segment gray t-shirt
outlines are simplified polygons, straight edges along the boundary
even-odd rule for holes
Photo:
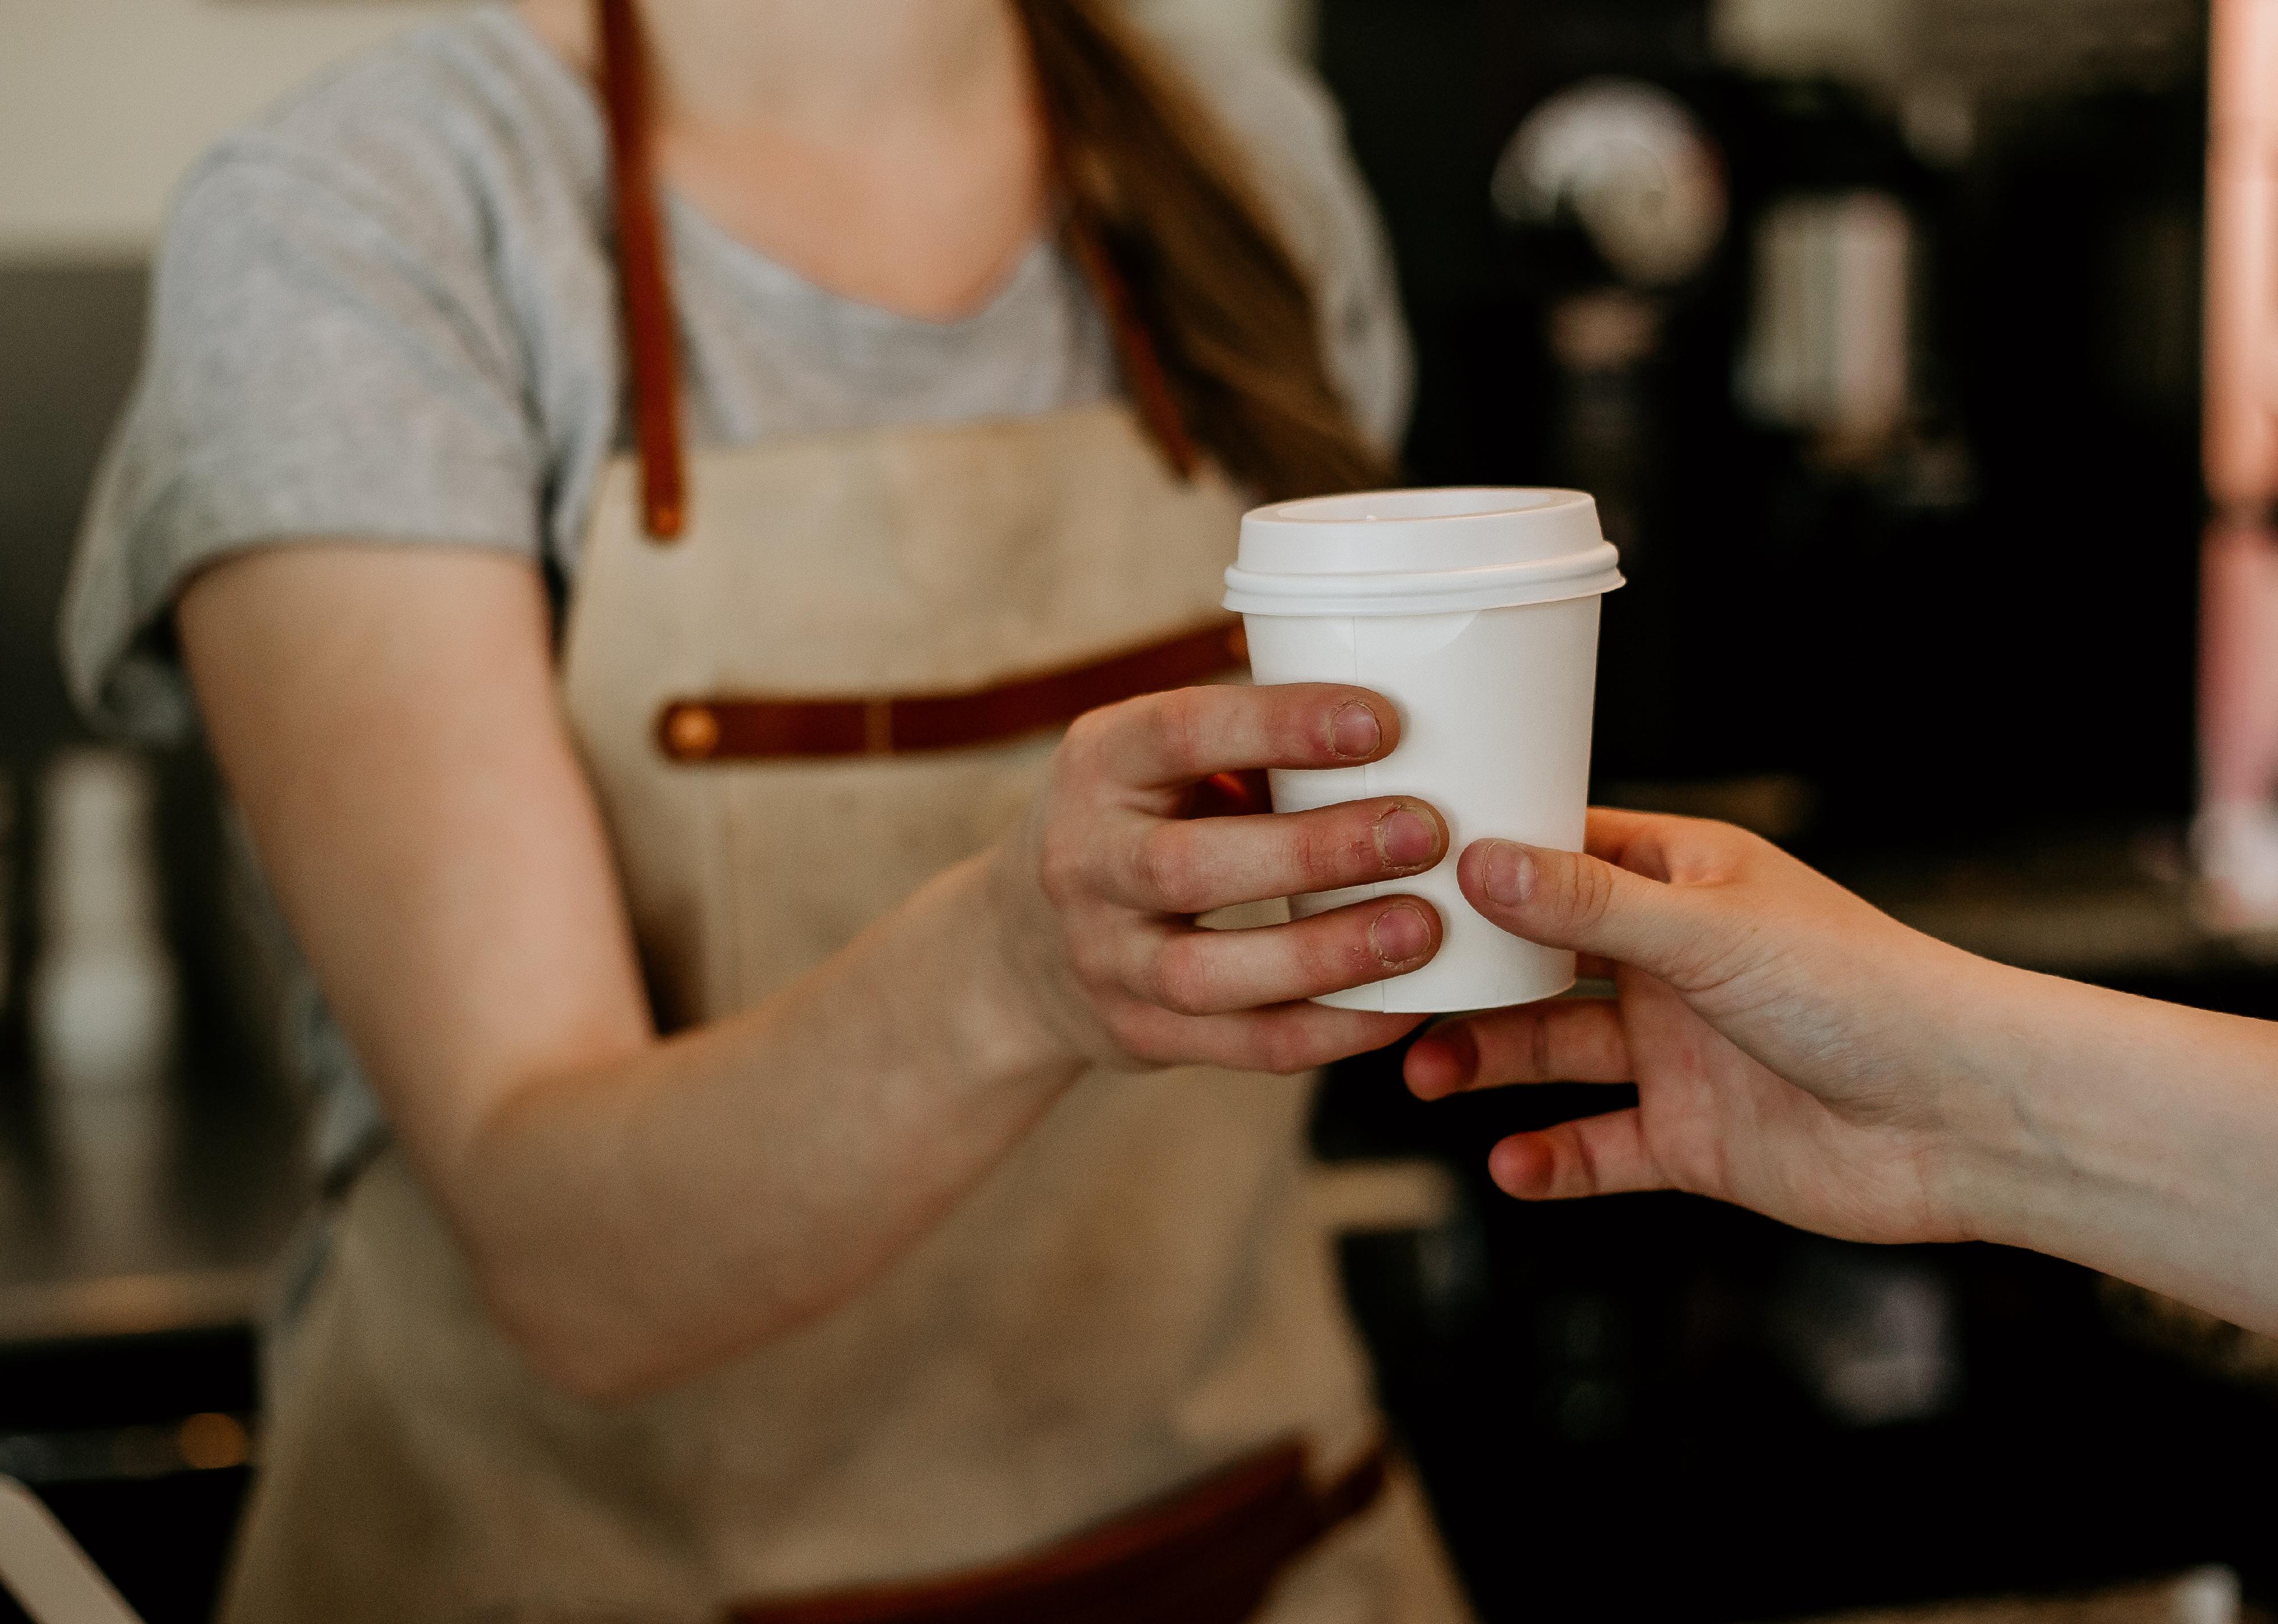
[[[226,553],[297,538],[338,537],[524,552],[572,580],[599,471],[626,433],[601,122],[589,88],[505,6],[484,6],[369,52],[218,144],[184,180],[157,259],[145,370],[95,488],[63,614],[63,663],[75,696],[96,722],[131,737],[180,737],[194,722],[167,622],[172,597],[195,571]],[[1026,415],[1103,399],[1117,387],[1112,343],[1087,287],[1054,245],[1038,242],[979,313],[948,324],[907,318],[832,295],[738,242],[677,197],[667,196],[689,430],[696,443],[730,446],[843,428]],[[1280,59],[1174,42],[1175,57],[1253,160],[1260,189],[1318,288],[1334,372],[1364,426],[1389,443],[1405,420],[1410,367],[1385,246],[1327,98]],[[378,1132],[378,1118],[341,1038],[310,992],[302,1001],[299,1064],[319,1090],[319,1156],[335,1167]]]

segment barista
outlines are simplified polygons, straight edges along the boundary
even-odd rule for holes
[[[1190,818],[1214,775],[1372,761],[1397,741],[1392,709],[1357,690],[1194,686],[1235,663],[1215,603],[1243,502],[1376,481],[1405,408],[1406,361],[1380,237],[1320,94],[1282,65],[1150,44],[1105,0],[527,0],[452,19],[355,62],[218,147],[185,184],[157,270],[149,363],[97,493],[67,611],[66,655],[84,702],[119,727],[161,732],[194,700],[315,987],[305,1049],[338,1208],[277,1364],[264,1464],[225,1602],[233,1620],[586,1617],[970,1617],[1453,1620],[1464,1610],[1412,1483],[1390,1467],[1300,1154],[1309,1068],[1401,1038],[1413,1023],[1301,1001],[1417,967],[1440,940],[1431,908],[1397,896],[1287,927],[1221,934],[1193,922],[1219,906],[1417,874],[1446,851],[1431,808],[1387,799],[1294,817]]]

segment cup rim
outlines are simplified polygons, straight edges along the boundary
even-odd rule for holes
[[[1614,545],[1604,542],[1583,554],[1499,568],[1393,574],[1279,575],[1228,568],[1222,607],[1241,614],[1294,617],[1385,617],[1467,612],[1548,604],[1602,595],[1625,586]]]
[[[1257,509],[1243,517],[1237,555],[1227,575],[1226,608],[1247,614],[1389,616],[1522,606],[1600,594],[1621,586],[1617,550],[1603,538],[1594,499],[1586,492],[1557,487],[1475,485],[1383,490],[1303,498]]]
[[[1260,523],[1342,525],[1378,523],[1433,523],[1547,514],[1579,506],[1595,506],[1590,494],[1566,487],[1489,486],[1393,488],[1300,498],[1261,507],[1248,517]]]

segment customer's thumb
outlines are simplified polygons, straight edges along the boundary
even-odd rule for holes
[[[1685,962],[1698,961],[1702,935],[1712,924],[1680,890],[1585,854],[1499,840],[1482,840],[1471,845],[1461,859],[1458,876],[1465,896],[1480,914],[1504,931],[1542,945],[1600,955],[1671,979]]]

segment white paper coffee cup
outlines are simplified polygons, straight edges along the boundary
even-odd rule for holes
[[[1582,848],[1586,823],[1600,597],[1623,584],[1616,549],[1602,538],[1594,499],[1579,492],[1510,487],[1395,491],[1305,500],[1257,509],[1243,518],[1237,563],[1227,572],[1226,607],[1245,616],[1253,677],[1261,685],[1320,681],[1367,687],[1393,701],[1403,724],[1399,746],[1380,762],[1345,770],[1270,774],[1276,811],[1293,812],[1395,794],[1428,801],[1448,820],[1451,854],[1426,876],[1291,900],[1300,919],[1379,896],[1415,893],[1433,902],[1445,924],[1441,951],[1422,970],[1316,1000],[1336,1007],[1396,1013],[1451,1013],[1534,1001],[1567,991],[1576,980],[1574,954],[1521,941],[1485,921],[1461,895],[1456,859],[1471,841],[1494,836],[1568,851]]]

